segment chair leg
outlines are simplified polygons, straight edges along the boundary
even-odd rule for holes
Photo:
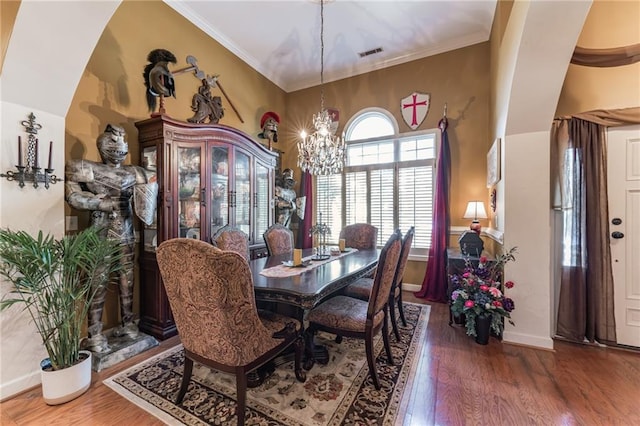
[[[403,306],[402,296],[402,292],[400,292],[400,293],[397,300],[397,305],[400,316],[403,326],[407,327],[407,324],[404,313]]]
[[[389,341],[389,337],[388,326],[386,318],[385,318],[383,322],[382,333],[383,341],[385,349],[387,356],[387,362],[390,366],[394,364]]]
[[[373,383],[376,389],[379,390],[381,387],[378,377],[377,373],[375,360],[373,352],[373,336],[370,336],[368,332],[365,340],[365,344],[367,361],[371,377],[372,377]]]
[[[194,363],[192,359],[185,357],[183,376],[181,387],[178,394],[176,401],[176,405],[181,404],[187,391],[190,382]]]
[[[398,328],[397,323],[395,312],[395,302],[393,297],[391,297],[389,301],[388,305],[390,316],[391,323],[393,330],[395,336],[397,341],[400,341],[400,336]]]
[[[237,426],[243,426],[245,422],[246,395],[247,383],[247,373],[239,368],[236,372],[237,404]]]

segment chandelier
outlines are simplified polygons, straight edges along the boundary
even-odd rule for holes
[[[324,2],[327,0],[320,0],[320,57],[321,61],[320,76],[320,112],[313,115],[313,123],[315,130],[312,134],[308,135],[303,131],[300,139],[297,144],[298,152],[298,165],[303,172],[308,171],[313,175],[326,175],[340,173],[344,165],[344,158],[345,150],[343,138],[336,136],[331,130],[332,118],[329,113],[324,107],[324,93],[323,86],[324,80],[323,76],[324,70],[324,42],[323,38],[324,22]]]

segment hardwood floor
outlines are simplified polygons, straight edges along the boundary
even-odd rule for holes
[[[447,305],[431,304],[431,313],[427,331],[427,340],[412,387],[403,404],[402,425],[639,425],[640,418],[640,353],[626,350],[585,346],[562,342],[555,342],[555,352],[499,343],[494,337],[487,346],[478,345],[459,327],[449,327]],[[47,406],[42,400],[39,386],[0,404],[0,425],[159,425],[164,424],[121,397],[101,383],[104,379],[176,344],[178,338],[161,342],[160,346],[94,375],[91,388],[80,398],[60,406]],[[404,301],[424,303],[406,292]]]

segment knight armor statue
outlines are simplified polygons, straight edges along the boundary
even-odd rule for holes
[[[293,188],[295,182],[292,169],[285,169],[282,173],[281,181],[275,188],[275,198],[277,222],[286,227],[290,227],[291,217],[295,211],[300,219],[304,219],[306,197],[297,197],[294,189]]]
[[[158,188],[155,175],[138,166],[122,165],[128,153],[128,146],[123,128],[108,124],[104,132],[96,140],[102,163],[84,160],[71,160],[67,162],[65,172],[65,198],[68,204],[78,210],[91,211],[91,225],[100,228],[103,233],[103,237],[119,241],[124,255],[123,261],[125,266],[118,279],[121,325],[113,332],[114,336],[137,337],[138,332],[133,313],[133,261],[135,240],[133,221],[133,211],[147,225],[151,224],[155,215]],[[106,288],[102,288],[97,294],[90,308],[88,319],[88,338],[84,345],[85,348],[95,352],[105,352],[109,350],[107,339],[103,333],[102,314],[105,302]]]

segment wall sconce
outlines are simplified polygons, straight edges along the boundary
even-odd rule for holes
[[[483,202],[479,201],[469,201],[466,210],[462,218],[469,219],[473,219],[473,220],[469,228],[474,231],[478,234],[480,234],[481,226],[478,219],[485,219],[488,217]]]
[[[24,187],[26,182],[33,182],[33,187],[38,188],[40,182],[44,183],[45,188],[49,189],[50,184],[56,184],[60,179],[55,175],[53,175],[52,160],[52,156],[53,142],[50,140],[49,147],[48,168],[43,169],[39,167],[38,155],[39,141],[35,136],[42,126],[35,121],[35,115],[30,113],[27,120],[21,122],[28,134],[27,153],[27,159],[26,166],[23,162],[23,149],[21,137],[18,135],[18,163],[16,166],[16,171],[10,170],[5,173],[0,173],[0,177],[3,177],[10,181],[17,181],[20,187]]]

